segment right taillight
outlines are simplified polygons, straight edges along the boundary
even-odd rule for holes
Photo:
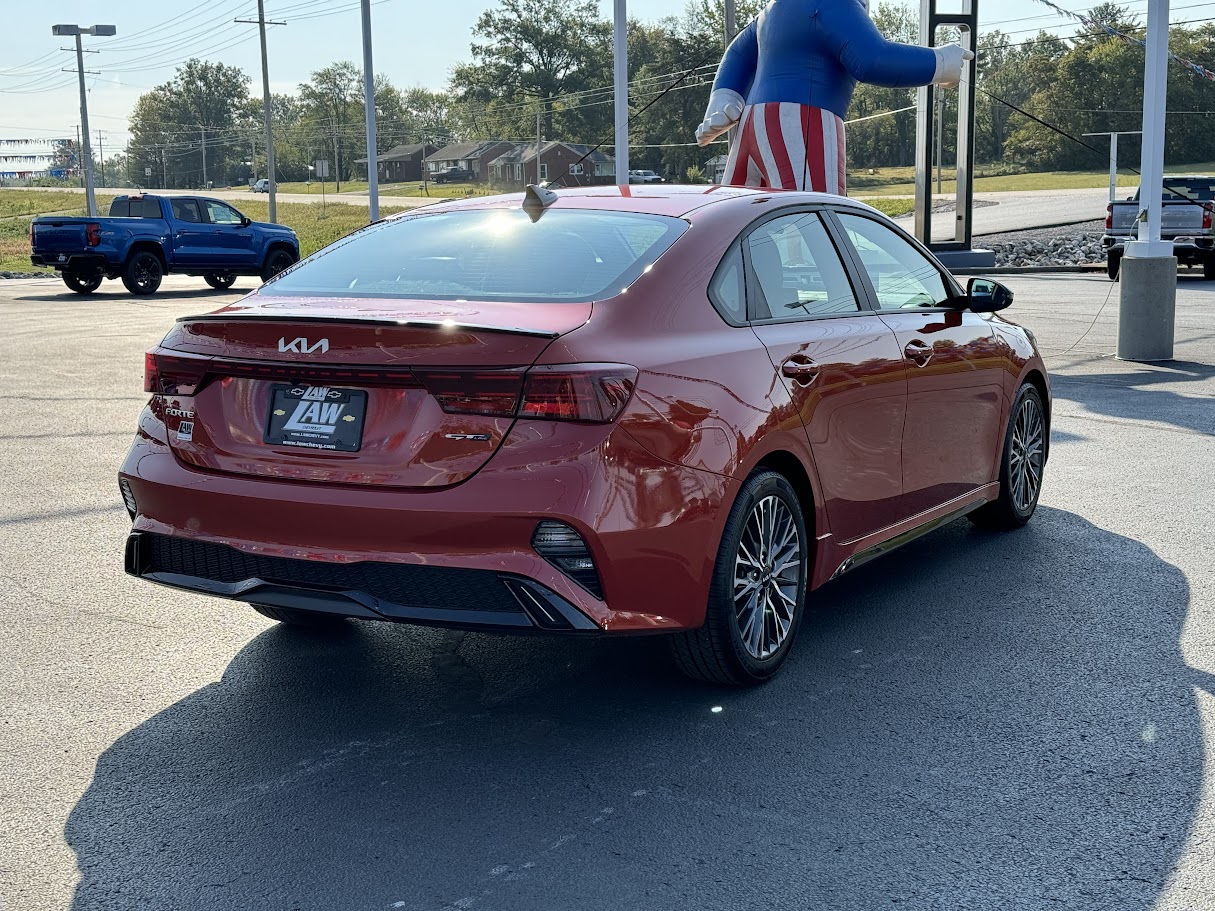
[[[617,419],[629,401],[636,383],[637,369],[629,365],[613,364],[538,365],[527,370],[475,371],[418,371],[416,375],[447,413],[465,414],[593,423],[610,423]]]
[[[1206,203],[1203,207],[1203,212],[1202,227],[1205,231],[1211,229],[1212,225],[1212,217],[1213,207],[1211,203]]]
[[[1105,228],[1110,231],[1113,227],[1113,205],[1109,204],[1107,207],[1107,214],[1105,222]]]
[[[100,245],[100,225],[97,223],[86,223],[86,237],[87,245],[91,247]]]

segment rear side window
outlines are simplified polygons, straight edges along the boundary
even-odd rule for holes
[[[744,271],[742,257],[740,249],[736,244],[721,262],[709,286],[710,298],[718,310],[729,322],[740,324],[747,322]]]
[[[752,267],[772,318],[809,317],[859,312],[859,305],[839,256],[819,216],[814,213],[801,213],[776,218],[763,224],[749,235],[747,241]]]
[[[525,302],[587,301],[615,296],[637,279],[689,226],[682,220],[664,216],[591,210],[549,209],[534,223],[520,208],[455,211],[406,217],[374,225],[332,245],[274,282],[273,294],[286,296],[391,297],[408,299],[505,300]]]
[[[171,203],[174,218],[179,221],[195,223],[201,223],[202,219],[200,209],[197,201],[192,199],[173,199]]]

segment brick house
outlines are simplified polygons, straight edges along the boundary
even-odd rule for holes
[[[414,144],[410,145],[399,145],[377,156],[379,179],[383,181],[414,181],[421,180],[423,175],[423,163],[426,157],[434,153],[437,149],[434,145],[424,144]],[[365,158],[356,159],[355,163],[363,165],[365,171],[369,159]]]
[[[457,167],[466,169],[472,172],[475,180],[487,180],[489,162],[513,148],[515,144],[500,140],[482,140],[450,144],[425,157],[425,166],[431,176],[448,167]]]
[[[490,162],[489,179],[496,184],[509,187],[520,187],[538,181],[561,180],[561,186],[579,186],[616,183],[614,157],[600,151],[590,152],[589,146],[555,141],[541,143],[539,158],[539,171],[537,175],[537,147],[535,143],[517,146]]]

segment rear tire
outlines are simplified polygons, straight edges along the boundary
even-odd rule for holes
[[[1121,253],[1109,253],[1107,256],[1107,274],[1110,280],[1117,280],[1120,268]]]
[[[203,276],[206,283],[214,289],[222,291],[229,289],[234,283],[237,277],[232,273],[207,273]]]
[[[122,276],[122,282],[130,293],[144,296],[156,293],[163,279],[164,271],[160,258],[155,254],[147,250],[142,250],[132,255],[127,263]]]
[[[261,277],[263,281],[267,281],[296,262],[296,258],[293,253],[283,248],[276,248],[268,254],[262,270]]]
[[[1047,426],[1044,407],[1040,393],[1031,383],[1025,383],[1019,390],[1011,408],[1005,439],[1000,472],[1000,495],[996,500],[969,514],[970,521],[979,526],[997,530],[1011,530],[1025,525],[1033,515],[1039,498],[1046,460]]]
[[[1210,256],[1203,260],[1203,276],[1205,280],[1215,280],[1215,256]]]
[[[308,611],[253,603],[251,605],[256,612],[268,618],[289,626],[316,629],[337,629],[344,625],[347,618],[340,615],[321,612]]]
[[[68,272],[62,272],[62,278],[66,286],[77,294],[86,295],[91,294],[100,287],[102,280],[102,275],[82,276]]]
[[[712,683],[730,685],[755,685],[772,678],[786,658],[804,613],[811,543],[796,492],[783,474],[764,470],[753,475],[746,481],[730,512],[716,559],[704,624],[701,628],[673,635],[669,640],[675,663],[688,677]]]

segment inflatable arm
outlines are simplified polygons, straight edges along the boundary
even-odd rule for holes
[[[826,44],[833,51],[849,74],[859,82],[893,88],[916,87],[936,82],[938,55],[935,49],[889,41],[881,33],[862,5],[856,2],[820,3],[817,15]]]
[[[752,20],[734,39],[726,50],[715,79],[705,117],[696,132],[698,145],[705,146],[730,129],[740,118],[758,65],[758,41],[756,20]]]

